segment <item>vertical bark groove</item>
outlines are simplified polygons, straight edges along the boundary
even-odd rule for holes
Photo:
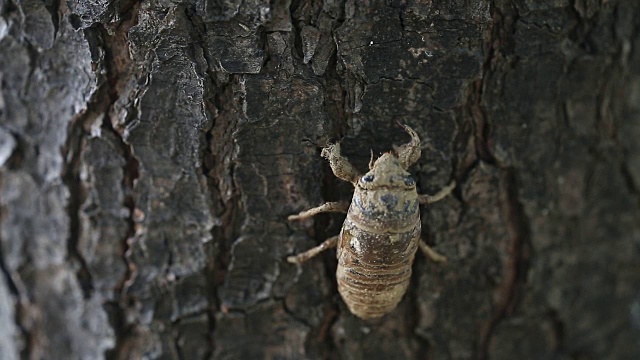
[[[518,177],[517,170],[497,160],[488,144],[491,132],[491,125],[485,108],[484,89],[489,85],[492,78],[497,75],[494,68],[503,62],[502,54],[509,49],[512,43],[511,34],[515,31],[513,25],[519,17],[516,11],[507,4],[507,8],[503,8],[499,2],[494,2],[491,9],[493,21],[492,25],[487,31],[484,50],[486,55],[482,70],[482,79],[475,82],[471,99],[470,111],[476,130],[475,137],[476,151],[479,161],[500,168],[500,192],[501,212],[506,221],[510,240],[506,247],[502,249],[506,254],[503,272],[503,281],[494,291],[493,299],[495,308],[492,314],[480,327],[478,345],[478,358],[483,359],[489,358],[489,343],[494,329],[501,320],[511,314],[517,305],[518,292],[526,282],[530,244],[529,236],[529,222],[519,200]]]

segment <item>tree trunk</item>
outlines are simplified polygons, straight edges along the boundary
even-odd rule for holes
[[[0,0],[0,359],[640,359],[640,2],[634,0],[356,1],[217,0],[167,1]],[[411,169],[421,193],[434,193],[454,179],[458,183],[453,196],[422,210],[423,237],[450,260],[444,265],[433,264],[418,254],[409,291],[398,308],[378,321],[363,321],[350,314],[337,293],[333,249],[301,265],[288,264],[285,257],[312,247],[338,232],[345,215],[320,215],[309,221],[287,222],[286,216],[329,201],[350,199],[351,186],[335,178],[319,151],[326,143],[340,141],[345,155],[363,172],[373,151],[376,156],[409,139],[396,122],[415,128],[423,141],[422,158]]]

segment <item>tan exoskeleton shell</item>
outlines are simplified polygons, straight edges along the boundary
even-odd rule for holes
[[[301,220],[322,212],[348,212],[339,235],[329,238],[320,245],[298,255],[287,257],[290,263],[301,263],[332,247],[337,246],[338,265],[336,274],[339,292],[351,312],[362,319],[378,318],[392,311],[401,300],[408,287],[414,258],[418,247],[435,262],[447,261],[445,257],[437,253],[421,240],[421,227],[419,205],[436,202],[450,194],[454,187],[454,182],[433,196],[417,194],[415,182],[406,170],[420,158],[420,141],[417,133],[407,126],[402,125],[412,138],[410,142],[384,154],[369,166],[371,170],[361,177],[347,159],[341,156],[339,143],[327,146],[322,152],[322,156],[328,159],[335,176],[354,184],[355,188],[351,203],[341,202],[331,202],[288,217],[289,220]]]

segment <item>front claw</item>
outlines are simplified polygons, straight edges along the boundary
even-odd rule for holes
[[[399,123],[404,129],[411,137],[411,141],[410,142],[400,146],[394,146],[394,151],[404,169],[408,169],[411,165],[418,161],[421,155],[421,146],[420,139],[418,135],[413,129],[406,125]]]
[[[335,176],[345,181],[352,182],[350,183],[355,184],[361,176],[345,157],[342,156],[340,152],[340,143],[336,143],[334,144],[330,144],[323,149],[321,153],[321,156],[329,160],[330,165],[333,172]]]

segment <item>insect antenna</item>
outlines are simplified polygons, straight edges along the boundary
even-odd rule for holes
[[[375,163],[374,157],[374,153],[372,149],[370,149],[371,155],[370,161],[368,167],[369,165],[369,170],[373,169],[374,161]]]

